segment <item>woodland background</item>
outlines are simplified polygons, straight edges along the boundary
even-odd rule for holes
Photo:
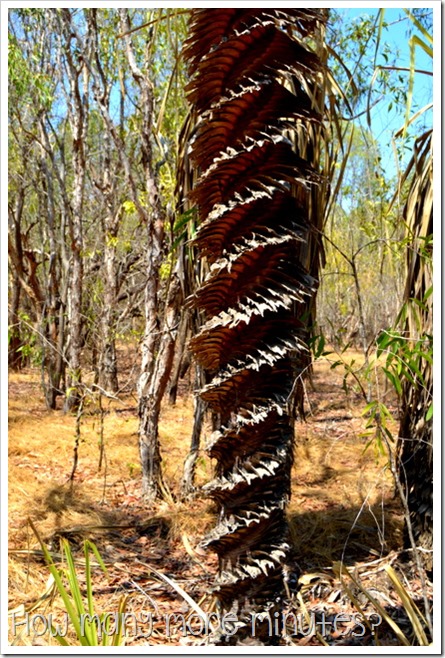
[[[94,539],[116,579],[129,554],[137,566],[148,548],[154,571],[141,583],[171,611],[185,589],[206,609],[214,558],[202,555],[196,545],[212,521],[213,510],[199,491],[212,472],[202,442],[211,432],[211,417],[194,393],[204,377],[187,349],[200,321],[186,302],[207,273],[193,243],[198,224],[197,209],[186,200],[194,179],[186,145],[194,124],[185,93],[189,79],[181,52],[188,33],[189,9],[9,10],[8,196],[10,441],[11,609],[24,613],[43,605],[53,596],[57,579],[45,584],[42,549],[24,526],[28,513],[56,556],[58,539],[68,537],[76,552],[85,538]],[[373,605],[356,583],[348,590],[331,563],[370,565],[387,555],[391,566],[403,545],[404,505],[394,499],[396,440],[408,389],[427,391],[421,414],[429,428],[433,414],[429,369],[432,363],[432,236],[429,216],[411,218],[406,209],[415,177],[427,160],[432,131],[432,9],[351,14],[344,10],[331,10],[325,38],[332,79],[330,88],[332,132],[328,148],[333,167],[330,199],[321,229],[323,246],[316,303],[308,328],[312,358],[303,394],[307,420],[299,422],[294,485],[294,532],[304,537],[301,553],[306,576],[303,606],[320,611],[328,598],[342,610],[356,610],[357,595],[364,607]],[[402,592],[373,572],[374,586],[392,601],[399,633],[387,621],[381,643],[428,643],[431,630],[429,567],[412,561],[407,569]],[[423,288],[414,305],[407,290],[407,255],[415,235]],[[402,64],[392,34],[402,26],[410,49],[410,62]],[[390,139],[381,137],[382,109],[400,120]],[[158,568],[176,576],[185,568],[187,576],[170,587],[155,573]],[[109,606],[96,575],[99,607]],[[404,606],[403,592],[416,601],[422,611]],[[345,555],[345,541],[353,533],[356,546]],[[39,642],[22,634],[18,643]],[[385,511],[373,522],[384,499]],[[106,584],[116,601],[118,589]],[[158,643],[167,642],[159,626]],[[373,590],[364,576],[362,589]],[[32,477],[20,473],[28,464]],[[89,578],[78,574],[83,588]],[[315,631],[309,642],[321,642]],[[407,342],[407,321],[412,330]]]

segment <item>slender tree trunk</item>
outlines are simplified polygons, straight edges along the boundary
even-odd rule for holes
[[[62,361],[58,353],[59,337],[60,326],[59,321],[59,310],[61,302],[59,285],[63,283],[58,265],[58,251],[55,230],[55,202],[52,176],[47,164],[45,151],[42,147],[41,167],[42,171],[42,187],[45,193],[46,227],[49,244],[49,263],[46,279],[46,296],[42,318],[41,334],[43,338],[42,343],[42,381],[46,404],[49,409],[56,409],[56,397],[61,394]],[[41,126],[42,142],[47,141],[42,117]]]
[[[81,355],[83,344],[82,332],[83,328],[82,306],[83,296],[83,210],[86,167],[85,145],[88,117],[89,72],[80,55],[75,55],[71,45],[76,30],[72,24],[71,9],[61,9],[64,24],[65,52],[70,89],[70,120],[73,138],[72,146],[73,170],[73,189],[69,229],[71,245],[69,288],[68,294],[69,342],[67,388],[65,410],[73,410],[79,406],[81,395],[80,387],[81,381]],[[77,47],[83,51],[86,44],[80,44],[78,39]]]
[[[21,238],[21,219],[23,211],[25,196],[24,188],[20,188],[17,201],[16,208],[8,213],[12,217],[13,225],[10,229],[14,231],[15,241],[15,252],[17,255],[17,261],[16,265],[13,269],[11,286],[12,288],[11,301],[9,311],[9,335],[8,356],[9,366],[15,370],[19,370],[23,365],[23,356],[21,350],[22,344],[20,328],[20,319],[19,315],[21,291],[22,288],[19,270],[23,270],[23,254]]]
[[[65,409],[69,411],[78,408],[80,402],[81,366],[81,355],[83,343],[82,336],[83,321],[82,316],[83,268],[83,257],[82,253],[83,241],[81,222],[81,187],[83,183],[83,173],[76,181],[73,203],[73,219],[71,227],[72,248],[68,298],[69,338],[68,370]]]
[[[189,326],[189,320],[190,314],[187,308],[181,315],[180,324],[180,328],[178,333],[176,362],[175,362],[170,380],[169,395],[169,400],[171,405],[175,405],[176,403],[179,379],[181,378],[183,369],[184,360],[186,349],[186,345]]]
[[[118,288],[117,278],[116,251],[117,238],[121,216],[121,212],[115,210],[115,195],[112,182],[111,161],[111,149],[110,136],[108,133],[104,139],[103,179],[100,187],[106,207],[106,214],[104,222],[104,299],[101,320],[101,348],[99,370],[100,385],[107,391],[116,392],[118,388],[116,345],[115,335],[116,329],[116,304]],[[107,91],[107,104],[109,101],[109,95]]]
[[[26,239],[23,233],[21,224],[24,207],[24,190],[21,190],[18,197],[16,208],[8,208],[8,214],[12,229],[8,234],[8,255],[11,268],[14,273],[13,280],[13,296],[9,323],[12,328],[12,344],[8,349],[17,368],[26,365],[27,357],[23,355],[21,349],[24,345],[20,333],[20,327],[22,323],[19,313],[19,304],[22,290],[26,295],[25,300],[29,309],[26,332],[33,332],[35,328],[40,328],[42,321],[42,311],[44,307],[44,299],[41,287],[36,272],[38,265],[36,257],[33,251],[25,248],[24,240]]]
[[[101,386],[106,390],[111,392],[115,392],[119,389],[118,378],[116,348],[116,343],[115,339],[117,283],[116,266],[116,249],[114,245],[108,243],[110,242],[107,238],[104,248],[104,263],[105,267],[104,288],[104,303],[101,320],[101,334],[102,332],[100,363],[99,365],[100,381]]]
[[[20,370],[23,364],[23,359],[21,351],[22,343],[20,332],[20,320],[19,313],[20,307],[21,287],[18,275],[14,272],[12,275],[12,281],[11,286],[12,290],[9,314],[9,332],[8,359],[9,367],[14,370]]]
[[[179,323],[181,292],[178,276],[174,273],[171,279],[159,346],[159,352],[154,359],[151,351],[153,344],[152,338],[153,332],[157,332],[157,326],[151,322],[151,316],[146,315],[146,326],[150,330],[145,332],[142,350],[143,359],[139,383],[139,442],[142,471],[142,487],[143,497],[148,503],[162,496],[163,487],[160,450],[159,445],[158,428],[161,403],[167,386],[173,363],[175,344]],[[150,306],[146,304],[146,309],[150,310]]]
[[[141,350],[141,371],[138,385],[139,405],[139,442],[142,472],[142,494],[145,500],[151,501],[162,495],[162,474],[158,430],[160,407],[172,368],[180,308],[179,298],[181,291],[176,273],[172,275],[167,296],[164,320],[159,317],[159,272],[163,257],[164,233],[164,219],[153,164],[151,137],[154,120],[154,98],[152,84],[147,74],[142,73],[138,65],[129,33],[131,28],[127,9],[120,10],[122,30],[125,34],[127,57],[134,81],[140,92],[140,104],[142,108],[142,120],[141,139],[142,161],[144,167],[148,212],[141,207],[135,194],[133,199],[140,216],[145,220],[147,245],[146,258],[146,279],[144,302],[145,327]],[[149,56],[148,49],[145,67],[149,71]]]
[[[205,413],[208,405],[203,400],[198,393],[205,386],[204,375],[201,367],[197,364],[195,382],[196,392],[194,396],[194,407],[193,426],[189,452],[184,463],[183,475],[181,488],[183,496],[188,497],[194,490],[194,483],[196,464],[199,454],[201,436]]]

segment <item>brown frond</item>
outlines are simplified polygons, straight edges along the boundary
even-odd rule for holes
[[[416,141],[414,155],[407,172],[413,176],[404,210],[404,217],[408,231],[409,245],[407,252],[407,278],[404,298],[406,315],[403,328],[407,340],[412,346],[421,338],[425,356],[417,356],[418,373],[403,382],[402,414],[399,432],[399,467],[400,477],[405,489],[415,544],[425,550],[421,559],[428,571],[432,571],[433,485],[433,424],[427,413],[433,398],[433,373],[431,356],[427,358],[427,352],[432,351],[433,331],[432,261],[433,213],[433,135],[430,131]],[[406,548],[411,548],[411,540],[406,528],[405,542]]]
[[[305,267],[306,261],[318,261],[316,242],[308,243],[310,225],[321,226],[322,203],[317,202],[317,190],[325,187],[318,168],[320,117],[315,91],[321,81],[322,62],[301,37],[317,38],[317,30],[325,21],[324,9],[196,9],[192,12],[191,33],[185,51],[192,77],[187,91],[198,121],[188,150],[198,176],[189,198],[199,210],[199,227],[194,243],[210,264],[209,274],[188,302],[206,319],[189,344],[199,365],[205,369],[208,378],[199,394],[221,418],[220,427],[213,433],[209,452],[217,461],[215,479],[204,488],[222,509],[218,525],[203,543],[219,555],[220,571],[214,590],[224,611],[235,611],[240,625],[231,643],[249,634],[250,613],[273,613],[284,594],[283,573],[292,559],[285,510],[290,494],[290,473],[293,457],[293,420],[296,384],[307,362],[306,327],[302,318],[317,284]],[[276,644],[277,637],[268,637],[268,624],[258,624],[258,633],[267,644]]]

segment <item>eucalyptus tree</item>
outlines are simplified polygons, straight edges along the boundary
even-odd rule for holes
[[[48,407],[54,408],[56,396],[61,393],[64,370],[65,323],[68,271],[68,259],[65,247],[65,228],[70,210],[65,155],[67,136],[63,121],[63,109],[57,106],[56,98],[58,91],[60,53],[56,15],[38,9],[26,10],[16,9],[9,13],[9,54],[8,61],[9,77],[9,200],[8,204],[10,221],[9,250],[13,288],[10,325],[13,338],[20,321],[29,341],[39,345],[42,368],[42,382]],[[21,290],[23,294],[19,305],[22,310],[29,308],[25,321],[18,307]]]
[[[145,228],[145,262],[146,266],[144,300],[145,326],[141,349],[141,367],[138,385],[139,445],[142,470],[142,493],[145,500],[150,502],[165,493],[162,473],[158,429],[161,405],[173,364],[175,345],[181,311],[181,301],[182,293],[177,269],[170,260],[166,278],[166,285],[162,287],[162,268],[168,255],[166,249],[174,221],[174,209],[171,198],[166,200],[162,183],[161,166],[166,163],[168,172],[173,172],[173,182],[176,162],[169,161],[168,144],[175,132],[165,125],[165,116],[175,116],[165,111],[172,90],[177,91],[180,78],[178,70],[178,39],[169,54],[173,58],[170,70],[165,70],[162,62],[161,29],[169,37],[170,21],[178,17],[176,12],[154,10],[146,13],[151,27],[143,50],[137,48],[133,34],[129,11],[123,8],[119,13],[128,64],[136,94],[140,120],[139,130],[143,179],[144,201],[133,193],[132,200]],[[176,98],[176,109],[177,117],[172,120],[174,126],[181,117],[181,107]],[[158,83],[165,92],[162,98],[156,95],[156,87]],[[156,162],[156,152],[161,155],[161,160]],[[176,21],[176,27],[179,33],[181,23]],[[162,21],[166,21],[167,31]],[[174,137],[173,145],[178,145]]]
[[[181,290],[176,269],[175,222],[175,179],[179,128],[185,115],[182,68],[178,55],[186,25],[181,10],[129,11],[63,8],[59,9],[13,10],[10,15],[10,111],[11,193],[9,207],[10,223],[11,303],[10,308],[11,352],[20,355],[20,314],[25,302],[32,308],[31,331],[40,337],[43,356],[42,371],[48,381],[48,405],[54,408],[56,395],[66,391],[66,409],[75,408],[89,383],[81,374],[90,352],[99,355],[99,363],[93,365],[101,388],[111,391],[118,389],[115,338],[123,321],[137,311],[145,320],[139,388],[140,439],[144,495],[154,497],[160,492],[161,471],[157,426],[161,401],[170,372],[179,317]]]
[[[84,50],[76,36],[75,10],[63,8],[57,13],[61,46],[61,61],[64,74],[68,83],[65,97],[67,104],[67,114],[72,137],[71,152],[73,177],[68,228],[70,239],[70,263],[68,301],[68,315],[69,319],[67,356],[68,362],[65,406],[67,410],[75,409],[79,404],[81,395],[80,387],[81,379],[81,355],[83,344],[83,317],[82,313],[84,256],[84,204],[87,156],[86,141],[89,117],[90,93],[90,75],[82,54],[91,50],[91,36],[87,30]]]
[[[99,383],[104,390],[114,393],[118,391],[118,370],[116,350],[116,338],[118,313],[117,302],[119,290],[118,270],[119,262],[118,258],[119,234],[125,213],[125,189],[120,170],[121,166],[115,143],[103,115],[110,121],[112,112],[111,97],[113,92],[116,98],[114,102],[119,109],[119,123],[115,128],[123,138],[125,117],[123,108],[124,98],[123,86],[121,82],[122,53],[116,43],[116,35],[119,31],[119,21],[115,11],[104,10],[98,13],[94,8],[87,12],[86,22],[90,28],[92,43],[91,58],[86,60],[91,71],[93,99],[100,109],[95,108],[96,133],[90,137],[94,140],[95,150],[94,162],[90,162],[90,174],[100,209],[99,213],[101,224],[101,262],[99,270],[101,297],[99,308],[92,308],[92,315],[98,326],[99,340],[93,338],[93,344],[97,344],[99,355],[97,367]],[[133,251],[138,257],[137,248]]]
[[[43,383],[48,406],[54,408],[57,394],[66,393],[66,409],[74,408],[79,403],[81,376],[81,355],[84,339],[83,300],[84,250],[84,202],[87,160],[87,132],[89,116],[89,72],[83,61],[75,34],[76,10],[18,9],[10,11],[10,84],[15,92],[10,101],[10,136],[18,143],[28,144],[22,152],[24,165],[22,180],[33,177],[27,186],[29,204],[24,208],[30,224],[25,236],[30,248],[22,251],[27,257],[29,274],[28,286],[24,288],[33,302],[35,317],[32,328],[40,343]],[[11,261],[15,271],[20,273],[22,285],[25,279],[17,268],[17,249],[10,248]],[[25,82],[17,83],[22,71]],[[37,212],[31,203],[39,205]],[[16,243],[20,231],[15,231]]]
[[[104,131],[113,148],[121,168],[128,196],[121,206],[135,214],[144,232],[143,275],[144,298],[143,302],[144,332],[141,347],[141,368],[138,386],[139,418],[139,443],[142,471],[143,499],[150,501],[162,494],[162,475],[158,428],[161,401],[166,388],[173,361],[175,342],[181,307],[180,302],[181,290],[174,266],[174,253],[168,254],[168,247],[174,245],[171,234],[174,221],[173,184],[176,162],[168,147],[175,147],[174,127],[181,120],[181,103],[176,99],[176,118],[168,107],[172,102],[170,94],[178,88],[178,56],[173,43],[163,50],[161,30],[168,34],[162,22],[174,20],[174,16],[159,10],[147,12],[130,12],[126,9],[111,13],[107,20],[101,10],[86,10],[86,19],[93,38],[93,54],[84,58],[91,76],[94,99],[103,122]],[[134,108],[130,117],[126,116],[120,127],[112,115],[113,79],[105,62],[110,59],[110,44],[120,53],[119,72],[121,103],[131,103]],[[112,253],[118,216],[114,210],[106,222],[107,231],[112,231],[106,253],[107,266],[111,271],[113,259]],[[160,53],[167,51],[170,68],[166,68]],[[117,289],[109,285],[110,296],[116,298]],[[148,30],[142,24],[147,17],[152,29]],[[104,40],[108,40],[108,50],[103,49]],[[117,27],[110,31],[110,20]],[[110,281],[114,280],[115,273],[110,271]],[[104,195],[106,186],[99,184]],[[168,118],[173,127],[165,125]],[[131,131],[126,125],[131,123]]]

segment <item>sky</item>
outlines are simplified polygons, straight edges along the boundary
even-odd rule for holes
[[[396,164],[391,139],[395,132],[403,126],[405,121],[405,105],[393,103],[391,110],[389,107],[391,100],[389,96],[382,99],[371,111],[372,125],[372,131],[380,146],[382,158],[386,165],[386,172],[389,177],[396,175]],[[389,26],[382,31],[382,41],[390,44],[392,54],[398,51],[397,66],[401,67],[410,68],[410,55],[409,34],[414,33],[425,39],[412,25],[411,21],[403,10],[399,8],[386,8],[384,17]],[[432,102],[433,92],[433,80],[432,76],[416,73],[414,82],[412,113]],[[338,9],[347,19],[360,20],[366,13],[373,18],[377,16],[378,8],[364,8],[356,8]],[[419,47],[415,47],[415,70],[433,71],[433,65],[432,58]],[[426,121],[427,125],[432,125],[432,110],[428,110],[420,121]],[[407,148],[402,166],[406,164],[410,156],[411,150]],[[385,65],[386,63],[380,54],[375,63]],[[400,72],[408,85],[409,73]],[[362,116],[361,123],[366,128],[366,116]]]

